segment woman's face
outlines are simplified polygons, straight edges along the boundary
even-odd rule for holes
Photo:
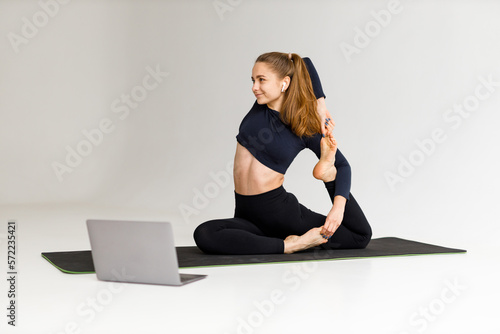
[[[285,82],[285,90],[288,85],[284,79],[280,79],[274,71],[272,71],[269,65],[265,63],[261,62],[257,62],[254,66],[252,72],[252,83],[253,81],[252,91],[257,99],[257,104],[267,104],[271,106],[277,103],[283,95],[281,91],[283,87],[283,83]]]

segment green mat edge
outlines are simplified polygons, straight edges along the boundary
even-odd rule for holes
[[[63,269],[56,265],[51,261],[43,254],[40,255],[56,268],[60,270],[61,272],[69,274],[91,274],[96,272],[94,271],[88,271],[76,272]]]
[[[428,253],[422,254],[418,253],[412,254],[383,255],[371,256],[357,257],[335,258],[319,259],[303,260],[293,261],[295,260],[285,261],[270,262],[254,263],[246,263],[226,265],[197,266],[193,267],[179,267],[179,269],[193,269],[202,268],[225,267],[234,266],[257,265],[278,264],[299,263],[303,262],[322,261],[331,261],[342,260],[359,259],[382,258],[395,257],[418,256],[443,255],[460,254],[468,253],[467,251],[462,251],[442,253]]]
[[[205,266],[183,267],[179,267],[179,269],[191,269],[206,268],[227,267],[257,265],[283,264],[296,263],[318,261],[331,261],[342,260],[359,259],[382,258],[396,257],[419,256],[441,255],[462,254],[468,253],[465,249],[461,251],[442,253],[426,253],[422,254],[420,253],[408,254],[386,255],[370,256],[356,257],[334,258],[320,259],[302,260],[296,261],[292,260],[288,261],[266,262],[260,263],[247,263],[235,264],[225,265],[227,264]],[[94,271],[75,272],[66,270],[59,267],[52,262],[46,257],[42,253],[42,257],[46,259],[51,264],[62,272],[72,274],[91,274],[96,272]]]

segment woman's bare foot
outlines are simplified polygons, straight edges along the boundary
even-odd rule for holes
[[[337,149],[337,144],[335,140],[332,135],[332,137],[323,137],[320,142],[321,148],[321,156],[319,162],[315,166],[313,170],[313,175],[316,179],[321,180],[325,182],[329,182],[335,180],[337,171],[334,165],[335,161],[335,156]]]
[[[326,243],[328,240],[324,238],[320,233],[322,227],[317,227],[319,228],[314,228],[310,230],[301,236],[293,235],[288,236],[284,241],[285,248],[284,253],[289,254],[317,246]]]

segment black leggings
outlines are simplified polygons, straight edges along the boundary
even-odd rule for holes
[[[313,212],[298,202],[297,198],[281,186],[266,193],[255,195],[242,195],[235,193],[235,201],[236,205],[234,218],[220,219],[208,221],[198,226],[194,232],[194,238],[197,245],[203,252],[214,254],[261,254],[284,253],[284,239],[290,235],[301,235],[313,228],[324,226],[326,216]],[[365,216],[351,193],[350,198],[346,205],[343,221],[328,242],[322,245],[323,248],[334,249],[365,248],[370,241],[372,233],[371,228]],[[333,203],[334,190],[334,181],[325,184]]]

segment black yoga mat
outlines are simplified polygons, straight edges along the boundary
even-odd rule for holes
[[[205,254],[196,247],[176,247],[180,268],[206,267],[253,264],[276,263],[310,261],[351,259],[375,257],[403,256],[454,253],[465,253],[465,250],[449,248],[392,237],[372,239],[368,246],[364,249],[331,250],[319,248],[319,247],[292,254],[239,255],[215,255]],[[74,274],[94,273],[95,271],[90,250],[84,251],[50,252],[41,253],[43,257],[61,271]]]

